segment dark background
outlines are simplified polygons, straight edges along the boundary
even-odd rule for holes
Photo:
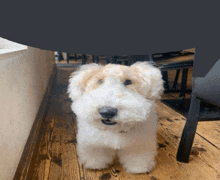
[[[0,35],[4,38],[22,44],[47,50],[82,54],[105,55],[142,55],[146,54],[167,52],[192,48],[196,47],[196,56],[198,63],[195,64],[194,76],[205,76],[206,74],[220,57],[220,24],[219,1],[157,1],[118,1],[98,1],[94,0],[78,1],[38,1],[13,1],[5,1],[1,3],[0,18]]]

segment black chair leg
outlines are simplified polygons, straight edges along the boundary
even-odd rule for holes
[[[162,74],[164,82],[165,93],[166,92],[169,90],[169,86],[168,73],[167,71],[163,71]]]
[[[86,64],[86,54],[82,54],[82,64]]]
[[[99,56],[97,54],[96,58],[97,62],[95,63],[99,64]]]
[[[112,64],[115,64],[116,63],[116,59],[115,56],[107,56],[108,62]]]
[[[95,61],[95,57],[96,56],[92,55],[92,60],[93,64]]]
[[[106,64],[109,64],[110,63],[108,57],[109,56],[104,57],[106,58]]]
[[[185,99],[185,95],[187,86],[187,82],[188,68],[184,69],[183,68],[182,75],[181,89],[179,97],[183,99],[184,97]]]
[[[200,109],[200,102],[201,100],[192,95],[191,100],[190,108],[189,113],[182,135],[179,145],[176,158],[178,161],[188,163],[189,161],[189,157],[193,142],[197,126],[198,122],[199,115]]]
[[[77,61],[77,54],[75,54],[75,61]]]
[[[64,60],[63,56],[61,52],[58,52],[58,59],[59,61]]]
[[[177,69],[176,72],[176,74],[173,85],[172,90],[176,90],[176,86],[178,81],[180,70],[181,69]]]
[[[67,64],[69,64],[69,58],[70,60],[69,56],[69,53],[67,53]]]
[[[129,65],[129,61],[127,60],[125,60],[124,63],[124,65],[128,66]]]

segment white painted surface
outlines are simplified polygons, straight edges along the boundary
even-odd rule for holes
[[[0,54],[0,180],[12,180],[21,156],[32,126],[36,116],[43,97],[46,90],[47,84],[51,75],[54,64],[54,52],[42,50],[30,47],[24,47],[23,45],[18,48],[24,48],[21,50]],[[16,43],[13,47],[19,47]]]

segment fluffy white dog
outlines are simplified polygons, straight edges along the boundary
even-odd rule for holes
[[[77,117],[77,124],[78,128],[77,137],[77,151],[80,163],[86,168],[93,169],[102,169],[107,167],[113,160],[116,154],[117,154],[122,165],[129,173],[142,173],[150,171],[155,164],[154,160],[157,150],[156,134],[158,117],[154,106],[156,99],[159,99],[164,89],[163,82],[160,70],[149,63],[145,62],[137,62],[131,66],[127,66],[112,64],[102,66],[94,63],[81,66],[80,69],[72,74],[69,81],[68,91],[69,95],[73,102],[71,108]]]

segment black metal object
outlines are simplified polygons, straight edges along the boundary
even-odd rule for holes
[[[204,101],[201,101],[200,110],[198,120],[201,121],[208,121],[219,120],[220,118],[220,108],[217,106],[216,106]],[[189,112],[191,100],[191,99],[186,98],[188,99],[162,99],[161,102],[162,102],[173,109],[181,114],[187,118],[189,117]]]
[[[187,85],[187,78],[188,72],[188,68],[186,68],[182,70],[182,78],[181,85],[181,89],[179,97],[181,98],[185,98],[186,89]]]
[[[194,77],[193,80],[193,87],[191,97],[189,112],[185,126],[183,131],[178,150],[177,155],[176,157],[178,161],[187,163],[189,162],[189,158],[190,152],[194,138],[198,121],[205,120],[220,120],[220,70],[219,72],[220,66],[220,59],[219,59],[205,77]],[[209,105],[204,108],[202,104],[204,102],[208,104]],[[197,58],[195,63],[198,63],[199,61]],[[209,63],[208,60],[207,63]],[[175,105],[174,108],[175,110]]]
[[[58,61],[64,60],[63,56],[61,52],[58,52],[57,57],[58,57]]]
[[[193,66],[193,59],[185,61],[177,62],[179,61],[167,62],[166,63],[166,59],[171,57],[175,57],[179,55],[183,55],[183,54],[182,52],[172,52],[170,53],[163,53],[161,57],[159,58],[157,57],[155,58],[156,55],[144,55],[114,56],[107,56],[107,63],[116,64],[122,64],[123,61],[125,65],[130,65],[136,62],[137,61],[150,61],[155,62],[156,66],[160,68],[162,72],[163,78],[165,82],[164,87],[165,85],[165,92],[180,91],[180,96],[181,98],[185,98],[185,94],[187,90],[186,88],[187,80],[188,68]],[[169,83],[168,72],[166,72],[170,70],[177,70],[177,71],[173,86],[170,90],[169,86]],[[177,91],[176,87],[179,75],[181,69],[183,69],[182,72],[182,76],[181,89]],[[68,52],[67,55],[67,64],[69,64],[69,60],[73,59],[76,60],[80,58],[75,53],[75,56],[70,56]],[[100,59],[103,56],[95,55],[97,56],[92,55],[92,62],[95,63],[93,62],[99,63]],[[82,54],[82,64],[86,64],[87,60],[87,56],[84,54]],[[184,55],[188,55],[190,53],[185,53]]]
[[[180,56],[194,55],[194,54],[193,52],[181,51],[175,51],[171,52],[163,53],[158,53],[152,54],[152,59],[154,59],[156,61],[164,60],[167,59]]]
[[[115,64],[116,62],[115,56],[107,56],[108,62],[108,63]]]
[[[164,82],[165,93],[170,92],[177,91],[176,86],[180,70],[182,69],[182,77],[180,93],[179,97],[181,98],[185,98],[185,94],[187,90],[187,82],[188,68],[193,66],[193,60],[189,60],[191,61],[179,62],[177,62],[168,64],[158,63],[156,62],[157,67],[161,69]],[[171,89],[169,89],[169,82],[168,75],[167,71],[169,70],[177,70],[177,73],[174,81],[173,88]]]
[[[87,60],[87,55],[85,54],[80,54],[82,55],[75,54],[72,56],[71,57],[70,53],[66,53],[67,57],[67,64],[69,64],[70,60],[74,60],[77,61],[78,59],[82,59],[82,64],[86,64]],[[107,57],[103,55],[94,55],[90,56],[92,57],[92,62],[95,63],[99,63],[100,61],[100,59],[106,59],[107,63],[109,63]],[[59,61],[64,60],[63,55],[62,57],[62,53],[59,53],[55,56],[57,56]],[[72,66],[71,64],[70,66]]]
[[[176,88],[176,87],[178,80],[180,72],[180,69],[178,69],[176,70],[176,74],[172,88],[172,90],[174,90],[175,92]]]
[[[82,54],[82,64],[86,64],[87,58],[86,54]]]
[[[129,56],[115,56],[116,65],[117,64],[122,64],[123,61],[124,63],[124,65],[130,65],[131,64],[130,61]]]
[[[169,85],[168,72],[166,71],[162,71],[162,75],[164,82],[165,93],[169,91]]]
[[[193,59],[189,60],[180,62],[176,61],[178,62],[166,63],[158,62],[156,61],[157,66],[162,70],[165,71],[170,70],[181,69],[185,69],[193,66],[193,64],[194,60]]]
[[[74,54],[74,56],[70,56],[70,53],[66,53],[67,55],[67,64],[69,64],[69,61],[72,60],[78,61],[77,60],[82,58],[82,56],[78,56],[77,54]]]
[[[138,61],[154,61],[156,66],[161,69],[164,82],[165,92],[165,93],[169,92],[178,91],[176,88],[177,83],[180,72],[182,68],[182,77],[180,93],[179,97],[181,98],[185,98],[185,94],[187,90],[187,82],[188,68],[193,66],[194,59],[193,58],[185,61],[175,61],[171,62],[167,61],[166,60],[171,57],[175,57],[178,55],[184,55],[181,52],[173,52],[169,53],[166,53],[162,54],[162,58],[158,59],[157,57],[156,61],[154,55],[140,55],[120,56],[108,56],[108,62],[114,64],[120,64],[124,61],[125,66],[126,65],[130,65],[135,62]],[[169,83],[168,72],[166,72],[170,70],[177,70],[176,76],[174,82],[172,89],[169,88]],[[190,53],[184,53],[185,56],[186,55],[192,54]],[[176,53],[176,55],[172,55],[175,54]]]
[[[69,64],[70,57],[69,53],[65,53],[67,54],[67,64]]]
[[[137,61],[148,61],[149,59],[149,55],[126,55],[122,56],[107,56],[108,61],[106,62],[113,64],[122,64],[123,61],[125,63],[123,64],[128,66],[136,62]]]
[[[192,95],[191,105],[190,107],[188,119],[186,122],[182,135],[178,150],[177,155],[177,160],[183,162],[188,163],[189,159],[190,150],[191,150],[195,134],[198,121],[200,109],[200,102],[201,100]]]
[[[92,60],[93,64],[95,61],[95,57],[96,56],[92,55]]]
[[[96,56],[96,63],[99,64],[99,56]]]
[[[165,82],[164,87],[165,85],[165,93],[170,92],[175,92],[177,91],[176,87],[180,72],[182,69],[182,77],[180,93],[179,97],[181,98],[185,98],[185,94],[187,90],[187,82],[188,68],[193,67],[194,59],[194,58],[189,59],[184,61],[172,61],[174,62],[166,61],[170,58],[172,58],[180,56],[191,55],[195,53],[187,52],[177,51],[175,52],[166,53],[154,54],[153,53],[152,58],[158,67],[160,68],[162,72],[163,78]],[[173,85],[171,89],[169,89],[169,80],[167,71],[169,71],[170,70],[176,70],[176,74]]]

